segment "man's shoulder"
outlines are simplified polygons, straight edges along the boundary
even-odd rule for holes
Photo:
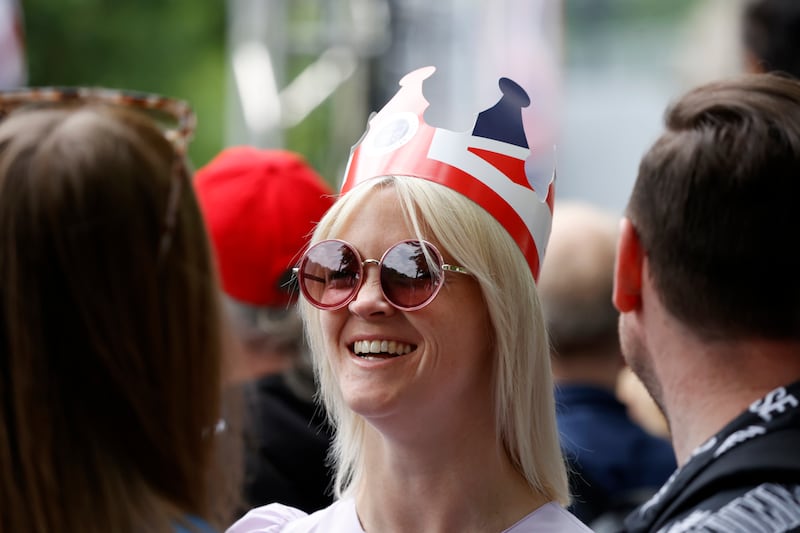
[[[741,488],[717,493],[698,503],[659,529],[659,533],[679,533],[709,531],[722,531],[732,533],[779,533],[800,531],[800,484],[787,485],[772,483],[763,483],[755,487]]]
[[[773,396],[771,392],[763,401],[755,402],[747,412],[694,451],[689,461],[661,488],[657,494],[628,517],[626,524],[628,531],[645,532],[722,531],[727,532],[786,532],[800,529],[800,451],[800,419],[794,405],[765,411],[767,405],[780,405],[766,401]]]

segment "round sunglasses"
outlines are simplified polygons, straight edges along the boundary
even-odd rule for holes
[[[380,259],[363,259],[353,245],[341,240],[332,239],[319,242],[310,247],[303,255],[298,267],[294,269],[301,292],[308,302],[321,310],[337,310],[347,305],[354,299],[364,280],[364,269],[367,264],[374,264],[380,268],[380,286],[384,299],[394,307],[403,311],[415,311],[428,305],[438,294],[444,281],[444,272],[451,272],[470,275],[464,267],[444,263],[440,251],[428,241],[407,240],[396,243],[387,250]]]

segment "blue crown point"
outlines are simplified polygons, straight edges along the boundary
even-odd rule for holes
[[[503,95],[494,106],[479,113],[472,133],[476,136],[497,140],[525,148],[529,148],[523,125],[521,109],[530,105],[530,98],[524,89],[512,80],[504,77],[499,79],[499,86]]]
[[[527,107],[530,105],[531,101],[526,91],[522,87],[512,80],[508,78],[503,77],[499,79],[498,84],[503,94],[503,98],[512,100],[518,104],[520,108]]]

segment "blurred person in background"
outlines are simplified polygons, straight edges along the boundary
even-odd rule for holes
[[[339,199],[321,220],[297,268],[303,314],[320,383],[321,396],[335,424],[336,503],[311,515],[290,507],[274,504],[254,509],[230,527],[229,532],[401,532],[562,533],[590,531],[562,506],[568,502],[567,474],[558,442],[547,337],[535,284],[551,221],[553,167],[524,166],[531,153],[522,122],[522,109],[531,103],[525,90],[506,77],[499,80],[503,98],[477,116],[472,130],[456,132],[426,124],[423,116],[428,105],[421,87],[435,69],[429,66],[405,75],[398,93],[370,120],[367,132],[352,151]]]
[[[595,530],[612,531],[611,524],[619,525],[631,510],[651,496],[665,482],[676,467],[674,454],[668,441],[649,434],[630,417],[625,404],[619,401],[616,394],[620,373],[624,366],[618,338],[618,314],[611,301],[618,226],[618,219],[610,213],[588,203],[565,201],[555,203],[553,223],[547,255],[543,265],[539,288],[546,325],[551,339],[553,372],[555,381],[557,417],[562,446],[570,466],[570,487],[573,498],[572,511]]]
[[[627,532],[764,531],[775,533],[800,530],[800,277],[800,248],[795,244],[800,230],[797,203],[800,193],[800,81],[770,74],[753,74],[697,86],[672,103],[665,113],[665,130],[643,157],[621,227],[617,253],[613,302],[619,311],[622,353],[666,415],[679,468],[656,494],[626,519]]]
[[[800,79],[800,3],[796,0],[747,0],[744,6],[741,30],[745,56],[745,70],[753,73],[778,71]]]
[[[25,40],[23,28],[23,19],[22,8],[19,0],[0,0],[0,90],[14,89],[25,85],[27,78],[27,64],[25,52]]]
[[[10,532],[118,533],[211,531],[232,516],[236,469],[219,463],[237,457],[221,422],[223,381],[222,354],[224,335],[218,287],[205,226],[192,190],[185,152],[195,119],[187,103],[154,96],[95,89],[65,89],[33,89],[0,92],[0,362],[0,530]]]
[[[197,172],[194,183],[213,244],[224,291],[225,308],[231,320],[237,343],[228,355],[233,369],[232,381],[243,387],[248,416],[245,425],[245,464],[244,495],[248,507],[278,502],[311,512],[332,503],[332,473],[326,463],[331,437],[324,410],[314,402],[316,386],[302,324],[296,305],[297,289],[292,283],[292,268],[297,262],[316,223],[333,203],[332,190],[299,154],[284,150],[239,146],[225,149]]]

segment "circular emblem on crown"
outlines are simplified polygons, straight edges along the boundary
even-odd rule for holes
[[[378,155],[388,153],[397,149],[408,143],[415,135],[419,127],[419,119],[413,112],[401,112],[393,115],[384,120],[375,131],[371,131],[365,139],[362,145],[362,149],[370,155]]]

